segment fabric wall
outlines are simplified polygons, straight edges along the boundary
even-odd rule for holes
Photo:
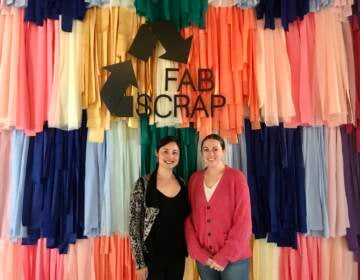
[[[130,194],[136,178],[152,171],[156,165],[155,148],[161,137],[172,134],[181,141],[181,160],[176,172],[186,180],[202,165],[199,149],[200,139],[212,132],[217,132],[227,140],[226,164],[244,171],[247,176],[251,198],[253,230],[251,269],[251,279],[320,280],[359,280],[360,239],[360,1],[356,0],[185,0],[68,0],[64,1],[26,0],[0,0],[0,279],[79,279],[109,279],[136,280],[128,232],[128,214]],[[157,106],[161,113],[171,110],[176,93],[187,97],[191,107],[201,95],[205,110],[210,111],[211,95],[220,95],[226,98],[225,104],[210,117],[201,109],[188,116],[183,109],[165,119],[140,109],[140,115],[119,118],[111,114],[102,100],[100,93],[110,74],[104,66],[130,60],[137,79],[137,87],[130,86],[125,94],[134,98],[134,113],[138,92],[151,97],[150,108],[154,112],[154,98],[165,93],[171,99],[159,99]],[[144,62],[127,53],[142,23],[163,19],[173,23],[184,38],[192,36],[192,44],[187,63],[179,63],[159,58],[166,48],[158,43],[148,61]],[[196,85],[199,81],[198,72],[200,68],[210,69],[213,75],[214,87],[210,92],[201,93],[189,84],[178,87],[179,80],[187,71]],[[194,261],[187,258],[184,280],[198,280]],[[164,86],[166,68],[179,68],[176,81],[171,82],[169,89]]]

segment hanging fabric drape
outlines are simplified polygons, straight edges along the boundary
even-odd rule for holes
[[[168,135],[176,136],[181,144],[180,162],[175,172],[187,181],[194,171],[205,167],[201,158],[200,141],[210,133],[219,133],[226,140],[225,163],[246,173],[250,190],[254,239],[250,273],[253,280],[273,279],[298,280],[318,279],[325,280],[359,280],[360,245],[359,241],[360,185],[360,0],[73,0],[0,0],[0,279],[136,280],[136,276],[128,233],[129,200],[136,178],[154,170],[157,165],[155,151],[160,139]],[[183,38],[193,37],[187,64],[159,58],[169,48],[158,41],[146,63],[127,53],[142,24],[153,21],[169,21]],[[102,99],[101,91],[111,74],[104,66],[130,61],[137,80],[137,86],[128,86],[125,94],[132,97],[133,117],[118,117],[110,113]],[[187,257],[184,280],[199,280],[195,262]],[[138,104],[138,94],[146,94],[151,111]],[[174,108],[175,99],[189,101],[188,108]],[[166,71],[174,68],[169,84],[166,88]],[[161,114],[172,113],[166,119],[154,114],[155,109]],[[224,107],[212,109],[210,105],[218,105],[225,98]],[[165,94],[169,99],[161,97],[155,105],[155,98]]]

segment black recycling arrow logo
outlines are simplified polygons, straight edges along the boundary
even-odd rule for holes
[[[137,82],[135,74],[132,65],[131,61],[126,61],[121,63],[105,66],[107,67],[103,67],[112,73],[111,74],[102,88],[100,94],[102,99],[110,112],[117,116],[122,117],[133,117],[133,100],[131,96],[125,96],[126,90],[130,85],[137,87]]]
[[[173,23],[162,21],[146,23],[141,25],[128,52],[131,55],[143,61],[147,61],[151,55],[158,41],[162,44],[166,52],[160,56],[161,58],[182,63],[187,63],[192,41],[192,36],[184,40]],[[102,88],[100,94],[102,99],[109,110],[113,114],[120,117],[133,117],[133,96],[126,96],[126,90],[130,85],[137,86],[137,82],[131,61],[127,61],[103,67],[112,73],[109,77]]]
[[[192,41],[192,36],[184,40],[177,30],[175,26],[169,22],[161,21],[157,21],[143,24],[140,28],[128,52],[132,55],[144,61],[147,61],[156,45],[157,40],[162,44],[166,51],[161,57],[162,58],[182,63],[187,63]]]

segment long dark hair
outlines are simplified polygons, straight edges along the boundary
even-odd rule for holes
[[[180,143],[178,139],[174,136],[166,136],[160,139],[156,148],[156,151],[159,152],[160,148],[170,143],[175,142],[180,150]],[[153,172],[153,174],[155,173],[156,175],[159,166],[158,162]]]
[[[154,196],[153,192],[156,188],[157,180],[157,173],[159,166],[157,162],[155,169],[151,174],[148,183],[148,190],[146,196],[146,203],[151,206],[152,205],[157,205],[156,197],[153,197]],[[168,144],[173,142],[176,143],[180,151],[180,143],[178,139],[174,136],[167,136],[162,138],[161,138],[156,148],[156,151],[159,152],[160,148]],[[177,179],[181,182],[182,182],[176,174],[174,174]]]

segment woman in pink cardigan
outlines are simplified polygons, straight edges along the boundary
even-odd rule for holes
[[[203,170],[197,172],[192,175],[189,182],[189,198],[191,206],[191,213],[184,224],[189,255],[196,260],[199,273],[202,280],[239,280],[248,279],[249,269],[249,259],[251,255],[251,247],[250,242],[252,231],[250,200],[248,187],[246,179],[241,171],[226,166],[223,161],[225,149],[224,141],[218,134],[212,134],[205,137],[201,144],[201,151],[203,159],[207,167]]]

